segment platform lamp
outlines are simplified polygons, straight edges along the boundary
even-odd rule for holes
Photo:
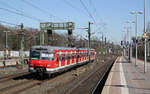
[[[138,56],[137,55],[137,50],[138,50],[137,46],[137,42],[138,30],[138,15],[143,14],[143,12],[131,11],[133,12],[129,12],[131,13],[129,14],[136,15],[136,22],[135,20],[136,28],[136,53],[135,66],[136,66]]]

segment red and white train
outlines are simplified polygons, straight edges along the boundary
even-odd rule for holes
[[[86,48],[69,48],[61,47],[45,46],[33,46],[30,50],[29,68],[29,72],[33,73],[37,73],[41,75],[46,74],[50,75],[57,72],[60,72],[73,67],[79,65],[84,64],[89,62],[88,55],[88,49]],[[95,59],[95,55],[96,53],[94,49],[90,49],[90,60],[93,61]]]

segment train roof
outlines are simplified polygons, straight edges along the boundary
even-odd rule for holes
[[[40,48],[50,50],[88,50],[88,48],[78,48],[74,47],[74,48],[65,47],[51,46],[42,46],[38,45],[36,46],[32,46],[31,49],[36,49]],[[90,49],[93,50],[95,49]]]

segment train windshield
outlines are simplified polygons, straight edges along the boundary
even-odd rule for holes
[[[45,52],[35,51],[31,51],[30,54],[30,59],[33,60],[48,60],[53,61],[54,59],[54,54],[52,53]]]
[[[39,60],[40,58],[40,52],[32,51],[30,51],[30,59],[33,60]]]

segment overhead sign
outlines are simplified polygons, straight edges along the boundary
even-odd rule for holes
[[[76,25],[72,22],[58,23],[48,22],[44,22],[46,23],[40,23],[40,28],[43,30],[74,30],[75,26]]]

